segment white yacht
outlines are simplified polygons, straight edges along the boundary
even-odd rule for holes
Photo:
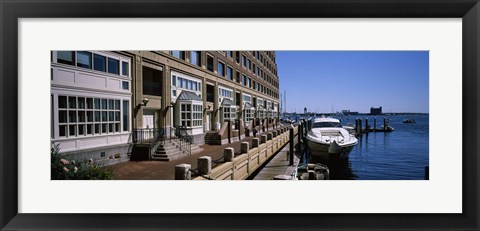
[[[350,132],[341,125],[339,120],[334,118],[316,118],[313,122],[312,126],[306,137],[309,149],[312,156],[328,156],[328,154],[336,154],[341,156],[339,157],[346,157],[353,148],[358,142],[358,141],[353,132]]]

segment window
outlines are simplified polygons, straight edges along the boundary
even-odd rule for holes
[[[234,107],[224,107],[223,110],[223,117],[224,121],[228,120],[232,120],[232,121],[236,119],[236,108]]]
[[[192,107],[193,108],[192,115],[192,121],[193,127],[198,127],[203,125],[203,109],[202,111],[203,106],[201,105],[197,105],[193,104]]]
[[[123,100],[123,108],[122,112],[123,120],[123,130],[124,132],[128,132],[129,128],[129,110],[129,101],[127,100]]]
[[[236,71],[236,82],[239,83],[240,83],[240,72]]]
[[[144,66],[142,67],[143,83],[143,94],[159,96],[161,96],[161,87],[162,71]]]
[[[227,55],[229,58],[233,58],[233,51],[227,51]]]
[[[129,82],[125,81],[122,81],[122,89],[125,90],[129,90]]]
[[[245,121],[251,121],[253,116],[252,109],[245,109]]]
[[[240,63],[240,52],[238,51],[235,52],[236,59],[236,63]]]
[[[189,104],[182,103],[180,109],[180,125],[186,127],[198,127],[203,125],[203,105]]]
[[[119,60],[111,58],[108,58],[108,73],[115,74],[119,75]]]
[[[225,97],[232,98],[232,96],[233,92],[230,90],[225,89],[221,88],[219,88],[219,94],[221,97]]]
[[[242,56],[242,66],[245,67],[246,67],[246,58],[243,54]]]
[[[251,78],[248,78],[247,81],[247,86],[250,87],[251,87]]]
[[[201,91],[201,83],[196,81],[180,77],[177,76],[177,81],[178,83],[177,88],[181,88],[190,90],[195,91]]]
[[[94,70],[105,72],[106,72],[106,57],[101,55],[95,54],[94,55]]]
[[[251,100],[251,96],[249,95],[245,95],[244,93],[243,98],[244,103],[247,102],[249,102],[250,104]]]
[[[251,60],[249,59],[247,59],[247,67],[250,71],[251,69]]]
[[[242,85],[246,86],[247,82],[247,77],[246,76],[242,74]]]
[[[172,50],[171,55],[179,59],[185,60],[185,52],[183,51],[173,51]]]
[[[57,62],[59,63],[71,65],[75,65],[75,52],[73,51],[58,51],[57,54]]]
[[[214,69],[214,58],[212,56],[208,55],[207,56],[207,70],[212,71],[213,73]]]
[[[218,68],[217,66],[218,70],[218,75],[223,76],[221,77],[225,76],[225,64],[221,62],[218,62]]]
[[[80,67],[91,69],[92,67],[92,62],[91,57],[92,59],[92,54],[89,52],[84,51],[81,51],[77,52],[77,66]]]
[[[201,66],[201,52],[199,51],[191,51],[191,56],[190,63],[197,66]]]
[[[233,69],[232,68],[228,66],[227,69],[227,77],[229,80],[233,80]]]
[[[119,99],[105,99],[78,96],[58,96],[59,107],[58,116],[59,137],[76,137],[88,135],[114,133],[120,132],[120,117],[121,111]],[[123,108],[123,114],[128,114],[128,106]]]
[[[128,76],[129,69],[128,66],[128,62],[122,61],[122,75],[124,76]]]

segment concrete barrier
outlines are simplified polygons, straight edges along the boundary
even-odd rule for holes
[[[181,164],[175,166],[175,180],[190,180],[191,178],[191,171],[190,173],[191,165],[189,164]]]
[[[212,164],[211,161],[211,157],[209,156],[202,156],[197,159],[198,173],[201,175],[207,175],[211,173]]]

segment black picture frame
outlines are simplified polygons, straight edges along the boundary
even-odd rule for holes
[[[66,0],[0,0],[1,29],[0,128],[0,174],[1,184],[0,207],[0,230],[250,230],[423,230],[479,230],[479,169],[478,147],[479,117],[478,106],[479,78],[480,6],[477,0],[283,0],[264,0],[250,1],[228,0],[145,0],[141,1],[129,0],[114,1]],[[70,18],[176,17],[241,17],[268,18],[319,17],[418,18],[462,18],[463,62],[462,99],[463,192],[463,214],[254,214],[28,214],[18,213],[18,126],[18,85],[17,81],[18,59],[18,28],[17,19],[22,18],[47,18],[65,17]],[[285,203],[295,203],[286,197]]]

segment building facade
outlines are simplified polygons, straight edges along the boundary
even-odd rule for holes
[[[86,51],[52,51],[51,56],[51,141],[59,145],[61,153],[75,155],[79,159],[86,159],[93,158],[101,160],[103,164],[128,159],[127,154],[130,150],[129,140],[132,129],[131,123],[132,119],[131,102],[132,98],[131,89],[131,72],[132,58],[114,52]]]
[[[52,53],[52,120],[52,141],[61,143],[61,151],[90,153],[102,146],[107,149],[113,145],[125,146],[125,152],[119,156],[131,154],[134,141],[139,137],[148,138],[156,137],[157,133],[164,137],[174,136],[176,131],[181,127],[191,138],[193,144],[204,144],[205,134],[223,131],[228,121],[234,136],[240,136],[245,133],[244,129],[264,129],[278,121],[279,111],[279,81],[274,51],[117,51],[113,52],[57,51]],[[109,158],[116,155],[117,150],[97,153],[92,158]],[[77,107],[68,103],[75,98]],[[112,60],[118,60],[118,71],[114,71],[116,62]],[[64,101],[68,105],[65,109],[61,107]],[[98,112],[96,101],[100,102]]]

